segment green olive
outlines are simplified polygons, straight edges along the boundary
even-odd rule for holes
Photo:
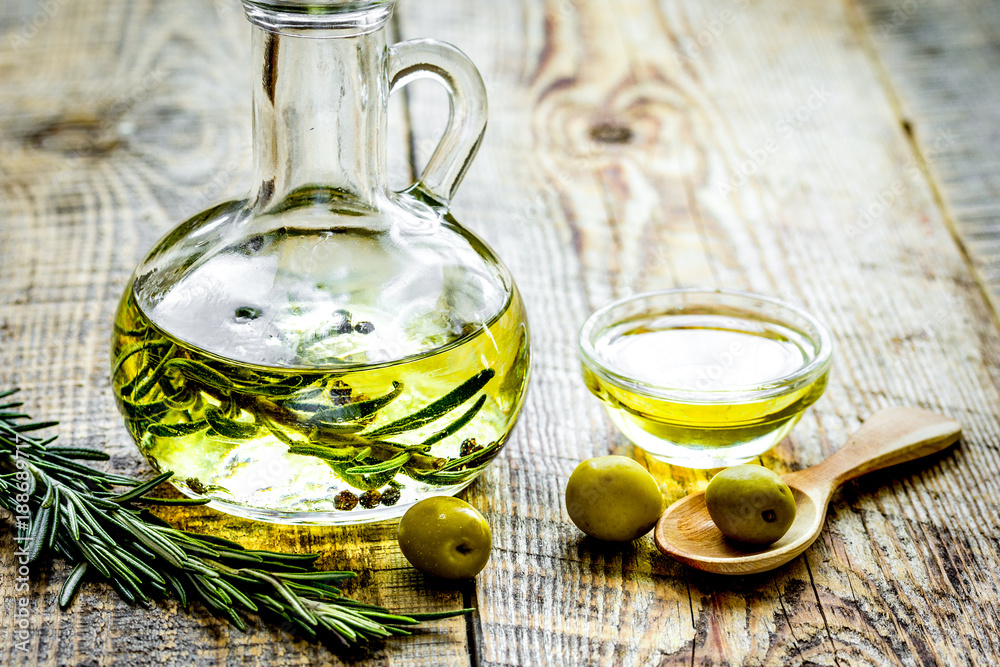
[[[761,466],[748,464],[728,468],[715,475],[705,491],[705,502],[710,515],[722,533],[733,540],[754,544],[769,544],[781,538],[794,522],[796,507],[792,492],[777,474]]]
[[[400,520],[398,528],[398,541],[402,553],[413,566],[430,575],[447,579],[461,579],[475,577],[485,566],[489,558],[492,544],[491,530],[484,516],[465,501],[449,496],[438,496],[425,499],[413,505]]]
[[[662,497],[657,483],[647,470],[634,460],[621,456],[605,456],[586,460],[579,464],[571,475],[566,487],[566,507],[571,520],[585,533],[600,540],[620,542],[631,541],[645,534],[654,526],[662,511]]]

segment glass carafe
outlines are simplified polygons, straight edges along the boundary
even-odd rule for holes
[[[529,374],[529,341],[523,304],[509,273],[492,251],[448,213],[449,203],[480,142],[486,123],[485,87],[473,64],[455,47],[424,39],[388,45],[386,25],[395,2],[243,2],[253,31],[253,190],[246,199],[222,203],[187,220],[161,239],[135,270],[117,312],[112,343],[112,385],[130,434],[156,470],[174,472],[172,482],[186,495],[212,498],[212,507],[241,516],[282,523],[355,523],[394,517],[425,496],[457,493],[482,472],[502,449],[521,407]],[[389,191],[386,180],[386,107],[390,91],[420,76],[441,81],[451,98],[451,119],[419,182],[401,192]]]

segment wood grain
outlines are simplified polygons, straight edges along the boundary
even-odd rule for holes
[[[990,141],[968,138],[928,160],[936,126],[997,120],[974,73],[986,75],[997,44],[984,19],[960,45],[932,31],[937,14],[914,19],[888,38],[874,34],[890,4],[780,0],[618,0],[441,0],[432,4],[404,0],[395,20],[401,38],[430,36],[456,43],[481,67],[491,96],[491,123],[484,145],[456,199],[454,213],[493,245],[513,270],[529,309],[536,366],[524,415],[504,455],[465,496],[486,513],[494,529],[494,558],[472,587],[436,585],[407,566],[394,544],[392,524],[354,528],[279,528],[243,522],[205,510],[164,513],[188,527],[275,548],[323,551],[323,565],[363,571],[351,593],[404,611],[447,609],[471,600],[480,611],[357,655],[339,653],[258,624],[244,636],[198,609],[186,614],[170,601],[145,611],[128,608],[106,586],[89,585],[67,613],[54,602],[66,569],[60,563],[39,567],[31,584],[32,634],[29,653],[16,652],[10,637],[15,598],[9,530],[0,534],[0,665],[198,665],[221,664],[674,664],[992,664],[1000,653],[1000,422],[1000,332],[979,284],[992,260],[971,241],[992,233]],[[108,450],[116,471],[146,471],[115,411],[107,380],[107,344],[113,311],[130,270],[154,240],[174,223],[249,184],[248,34],[237,4],[155,0],[39,3],[22,0],[0,8],[0,385],[21,385],[33,413],[61,420],[63,439]],[[848,483],[832,501],[824,534],[804,555],[773,573],[731,579],[695,572],[659,555],[648,536],[623,549],[581,538],[564,513],[561,490],[579,459],[630,450],[579,381],[575,331],[589,312],[613,297],[644,289],[698,284],[753,289],[802,303],[833,327],[838,345],[830,388],[792,434],[761,461],[782,473],[815,464],[835,450],[867,415],[889,405],[914,405],[949,415],[965,426],[960,448],[929,463]],[[394,183],[405,183],[429,153],[446,119],[439,92],[419,84],[394,101]],[[704,486],[708,477],[648,461],[669,501]],[[907,56],[932,36],[940,53],[922,56],[942,70],[972,73],[946,88],[936,87]],[[965,0],[969,16],[994,16],[987,7]],[[973,271],[949,220],[978,264]],[[883,196],[880,215],[860,219]],[[906,109],[916,141],[899,120]]]
[[[983,283],[996,311],[1000,305],[1000,171],[996,167],[996,150],[1000,137],[995,115],[1000,101],[1000,57],[995,46],[1000,42],[1000,6],[988,0],[963,0],[957,3],[934,0],[889,1],[885,0],[864,0],[858,3],[859,19],[867,24],[874,57],[881,69],[902,127],[913,145],[913,167],[929,171],[947,218],[971,258],[977,278]],[[889,206],[893,206],[898,196],[885,197]]]
[[[942,662],[988,661],[992,654],[989,588],[943,586],[944,557],[975,562],[971,549],[990,550],[988,537],[977,545],[949,538],[983,510],[995,513],[993,481],[981,472],[996,440],[996,336],[990,313],[950,235],[925,174],[902,170],[913,155],[848,6],[827,3],[582,3],[492,7],[454,2],[432,15],[402,14],[404,36],[434,33],[469,51],[494,89],[490,132],[455,209],[460,219],[472,220],[510,263],[528,296],[538,361],[528,416],[501,465],[475,491],[487,498],[504,541],[532,546],[509,556],[502,580],[480,579],[480,656],[488,663],[530,663],[535,655],[561,662],[744,664],[809,661],[821,664],[910,664],[934,657]],[[575,327],[591,309],[615,296],[647,288],[697,284],[750,288],[802,302],[834,326],[839,344],[833,384],[808,417],[764,462],[785,471],[816,463],[840,445],[861,419],[883,405],[912,404],[943,411],[969,424],[963,448],[904,482],[868,481],[848,485],[849,510],[834,503],[831,528],[805,556],[773,574],[735,581],[683,571],[667,561],[651,572],[656,588],[642,598],[633,571],[606,572],[600,587],[632,594],[610,608],[579,573],[607,568],[607,555],[590,545],[567,554],[556,547],[570,538],[561,506],[553,502],[577,460],[628,447],[603,423],[593,423],[598,406],[575,382]],[[873,184],[904,173],[908,194],[884,221],[853,234],[847,229],[857,206],[873,196]],[[674,497],[703,483],[698,477],[659,466],[655,470]],[[926,489],[972,478],[984,491],[973,500]],[[532,581],[542,600],[495,594],[519,579]],[[416,135],[434,126],[431,111],[412,120]],[[968,577],[995,570],[980,564],[950,569]],[[975,614],[959,634],[943,631],[964,614]],[[718,19],[723,29],[703,45],[697,40]],[[647,626],[648,609],[673,610]],[[548,612],[554,604],[557,618],[535,626]]]
[[[1,41],[3,83],[0,168],[0,386],[21,386],[31,413],[61,420],[61,438],[110,452],[112,469],[144,474],[149,472],[117,417],[107,377],[110,324],[127,275],[157,237],[176,223],[217,200],[244,192],[249,184],[249,36],[239,3],[108,2],[59,4],[51,17],[33,2],[6,14],[0,33],[18,35],[36,20],[43,24],[26,43]],[[0,588],[0,664],[203,665],[226,664],[347,664],[367,654],[337,651],[297,639],[281,629],[257,623],[244,635],[195,606],[192,616],[170,601],[147,611],[127,607],[106,585],[88,585],[68,612],[59,612],[55,598],[67,571],[61,562],[40,567],[31,586],[32,635],[27,654],[16,650],[11,634],[14,608],[13,543],[6,529],[0,535],[3,578]],[[167,511],[161,515],[195,531],[224,535],[258,547],[323,554],[322,567],[360,570],[361,576],[346,588],[360,599],[404,611],[437,611],[462,607],[464,590],[432,584],[410,568],[398,551],[392,523],[353,529],[317,528],[292,529],[238,521],[211,511]],[[412,637],[373,647],[367,657],[371,664],[468,665],[464,619],[432,623]]]

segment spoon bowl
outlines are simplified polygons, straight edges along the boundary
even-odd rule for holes
[[[810,546],[822,528],[825,510],[807,492],[789,485],[796,503],[796,517],[784,536],[770,545],[745,544],[733,541],[723,535],[709,515],[702,492],[689,495],[673,504],[657,523],[655,536],[657,545],[662,552],[690,566],[707,571],[725,574],[748,574],[766,571],[791,560]]]
[[[915,408],[889,408],[868,419],[843,447],[819,465],[784,475],[783,479],[792,492],[796,505],[796,518],[784,536],[770,545],[750,545],[732,541],[721,533],[709,515],[702,492],[689,495],[672,504],[661,516],[655,528],[655,541],[661,552],[695,568],[715,573],[737,575],[757,573],[774,569],[798,556],[814,542],[823,528],[827,507],[834,491],[844,482],[867,473],[938,452],[957,441],[962,430],[959,423],[942,415]]]

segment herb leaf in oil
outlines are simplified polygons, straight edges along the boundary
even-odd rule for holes
[[[131,342],[120,351],[113,366],[116,377],[127,367],[137,379],[120,387],[118,397],[130,419],[130,426],[139,441],[147,434],[159,438],[181,438],[202,433],[234,441],[250,440],[267,432],[286,445],[290,454],[316,457],[326,462],[344,483],[358,490],[374,490],[400,474],[436,485],[460,484],[478,473],[483,466],[464,466],[466,457],[449,460],[426,454],[432,446],[460,432],[483,408],[488,398],[484,394],[455,418],[452,414],[480,393],[497,374],[491,367],[480,371],[420,409],[381,426],[371,427],[380,412],[403,394],[405,386],[393,380],[391,389],[373,398],[357,395],[341,379],[319,372],[275,373],[249,367],[233,369],[219,362],[190,359],[182,349],[163,336]],[[451,415],[451,421],[416,444],[400,444],[392,440],[417,431]],[[501,447],[495,443],[486,456],[476,456],[477,463],[492,458]]]

